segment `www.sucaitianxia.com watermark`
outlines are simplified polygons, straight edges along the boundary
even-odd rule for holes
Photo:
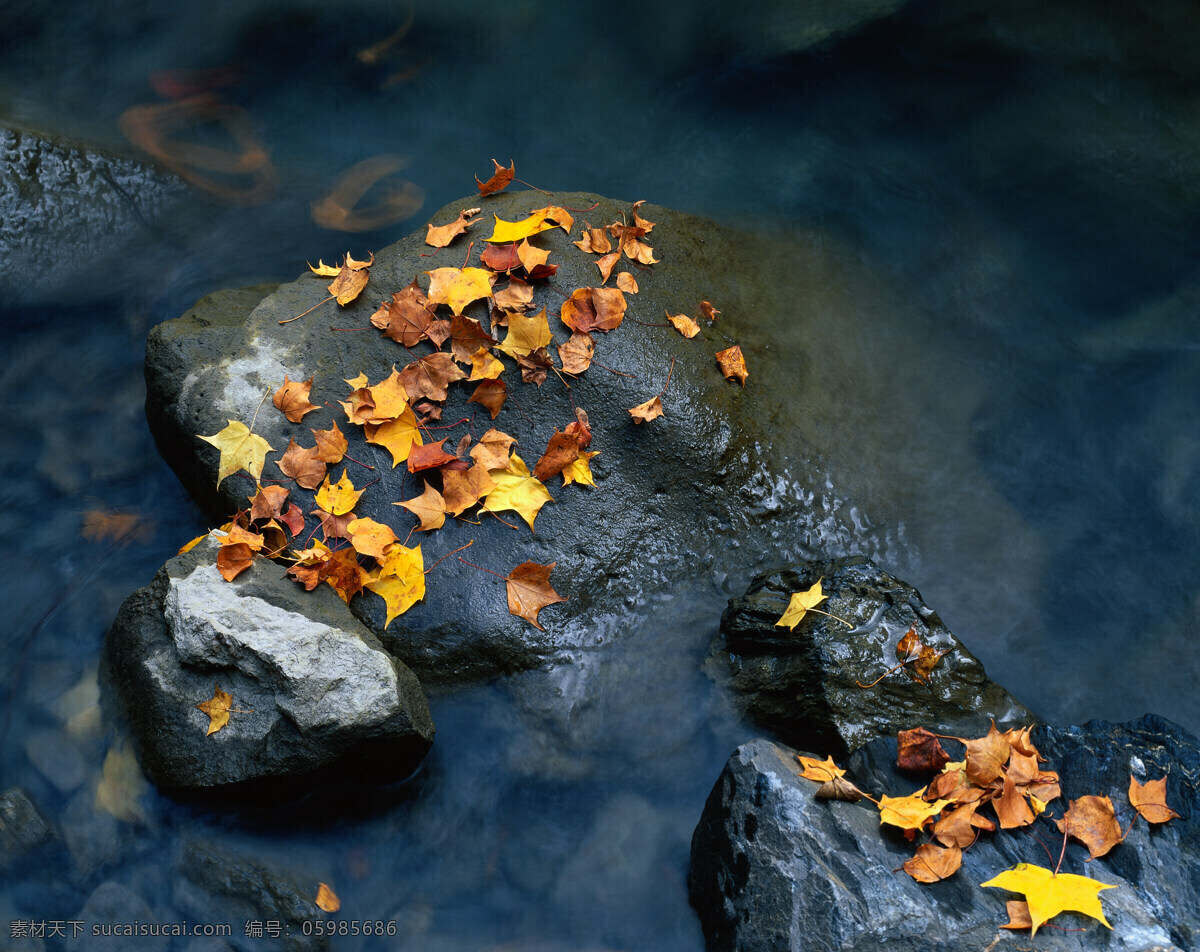
[[[154,936],[221,937],[232,936],[233,926],[228,923],[152,922],[97,922],[75,919],[16,919],[10,921],[10,939],[28,938],[37,939],[55,938],[74,939],[97,936],[144,937]],[[279,934],[283,934],[282,925]]]

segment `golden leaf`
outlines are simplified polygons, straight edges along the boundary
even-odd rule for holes
[[[984,887],[996,887],[1025,894],[1034,935],[1039,926],[1062,911],[1073,911],[1096,919],[1108,928],[1112,928],[1104,916],[1099,899],[1099,891],[1116,887],[1086,877],[1063,873],[1056,874],[1047,869],[1029,863],[1021,863],[980,885]]]
[[[241,422],[229,420],[227,427],[212,436],[197,436],[202,440],[216,446],[220,452],[217,486],[228,476],[243,469],[257,480],[260,479],[267,452],[274,451],[265,439],[253,433]]]
[[[783,614],[775,623],[775,627],[786,627],[793,631],[797,624],[801,621],[808,610],[814,608],[829,597],[821,591],[823,578],[819,580],[807,590],[792,594],[788,605]]]

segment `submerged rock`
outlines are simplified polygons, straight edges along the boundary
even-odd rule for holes
[[[48,825],[27,793],[19,787],[13,787],[0,794],[0,873],[15,870],[30,851],[48,839],[50,834]]]
[[[701,918],[710,952],[825,948],[925,952],[992,947],[1007,919],[1004,902],[1020,896],[978,885],[1019,862],[1054,867],[1035,838],[1017,830],[986,833],[963,855],[963,868],[943,882],[921,885],[897,869],[912,856],[915,847],[890,827],[881,827],[877,809],[867,800],[855,804],[814,799],[815,784],[798,776],[794,749],[757,739],[735,750],[709,797],[691,843],[690,899]],[[1050,806],[1057,816],[1068,800],[1091,794],[1111,796],[1120,811],[1132,772],[1141,781],[1167,775],[1167,802],[1184,817],[1153,828],[1139,818],[1126,840],[1102,858],[1085,863],[1087,849],[1072,841],[1061,869],[1120,887],[1101,893],[1101,905],[1113,930],[1074,914],[1061,914],[1053,923],[1075,933],[1043,926],[1036,935],[1036,948],[1048,950],[1195,949],[1200,941],[1200,885],[1190,873],[1200,860],[1200,743],[1180,727],[1149,715],[1125,725],[1092,722],[1082,728],[1037,727],[1032,740],[1060,776],[1064,797]],[[876,739],[849,759],[847,777],[872,795],[906,796],[920,784],[895,770],[896,740]],[[1039,823],[1044,837],[1062,843],[1055,827]]]
[[[425,566],[473,540],[470,560],[503,576],[525,560],[557,564],[550,583],[570,601],[543,610],[540,630],[509,614],[502,586],[453,556],[429,573],[425,599],[385,628],[384,603],[371,592],[354,598],[350,607],[424,681],[452,682],[564,661],[637,629],[637,607],[683,585],[706,586],[715,605],[719,596],[698,574],[739,572],[773,548],[766,516],[790,523],[797,539],[834,531],[798,480],[812,479],[813,467],[793,476],[789,460],[809,455],[798,449],[802,400],[781,407],[777,392],[794,384],[794,369],[756,355],[789,344],[759,316],[797,312],[805,304],[804,278],[826,266],[815,252],[798,267],[793,249],[666,209],[643,205],[641,215],[657,223],[649,236],[658,264],[630,268],[640,286],[621,327],[595,335],[597,365],[567,382],[551,374],[541,387],[520,382],[519,371],[507,364],[508,402],[496,420],[467,399],[476,384],[453,386],[434,440],[445,436],[447,451],[467,432],[477,439],[493,425],[519,439],[516,450],[530,468],[581,408],[591,417],[594,488],[547,480],[554,500],[538,513],[534,534],[513,514],[452,520],[435,532],[413,537],[424,545]],[[376,468],[370,472],[350,462],[329,468],[334,483],[345,466],[358,487],[372,482],[354,512],[390,525],[405,539],[414,519],[391,503],[421,495],[422,482],[350,423],[340,406],[358,373],[374,385],[428,350],[424,342],[409,349],[381,336],[368,322],[380,302],[438,264],[462,264],[463,238],[431,262],[422,231],[377,253],[366,291],[344,309],[328,301],[327,282],[309,274],[268,294],[252,311],[242,298],[214,294],[151,332],[146,349],[147,413],[160,450],[199,504],[218,525],[243,506],[254,484],[243,472],[218,481],[218,452],[196,437],[217,433],[233,419],[249,425],[271,445],[262,478],[281,478],[276,462],[294,437],[298,445],[312,446],[311,430],[338,424],[350,441],[349,456]],[[578,220],[570,237],[558,228],[534,236],[560,269],[548,282],[534,281],[534,308],[546,307],[559,344],[569,335],[554,315],[572,290],[601,283],[595,260],[571,244],[583,224]],[[319,408],[294,425],[262,399],[282,385],[286,373],[291,380],[314,380],[309,400]],[[568,192],[554,199],[594,225],[629,219],[629,204]],[[489,197],[475,239],[489,235],[491,216],[520,221],[546,198],[520,191]],[[711,300],[722,313],[694,339],[686,340],[663,320],[664,311],[695,314],[701,299]],[[745,387],[723,378],[713,355],[735,343],[743,347],[751,374]],[[663,417],[637,426],[626,411],[662,391]],[[467,304],[463,314],[490,326],[486,302]],[[431,219],[441,225],[478,198],[447,206]],[[305,512],[315,508],[310,490],[291,489]],[[280,323],[319,305],[299,321]]]
[[[356,622],[330,588],[306,594],[270,562],[259,562],[231,584],[222,579],[215,567],[216,542],[209,541],[167,563],[148,586],[132,594],[117,614],[106,647],[111,681],[124,710],[143,768],[150,779],[168,788],[212,787],[254,780],[293,779],[333,765],[351,773],[395,779],[412,772],[432,743],[434,728],[424,695],[413,673],[386,653],[375,638]],[[225,727],[207,737],[208,718],[194,706],[213,697],[214,685],[233,696],[234,712]]]
[[[731,600],[721,621],[721,648],[728,652],[732,686],[749,716],[793,745],[840,757],[870,740],[916,726],[943,733],[984,732],[991,718],[1004,729],[1031,723],[1035,716],[1005,689],[989,679],[977,658],[953,635],[912,586],[891,576],[865,557],[853,557],[803,563],[757,576],[743,596]],[[912,627],[923,643],[945,653],[923,685],[899,670],[864,688],[898,663],[896,646]],[[775,625],[788,606],[791,594],[807,590],[819,580],[829,597],[817,607],[852,623],[853,628],[823,614],[809,613],[793,630]]]

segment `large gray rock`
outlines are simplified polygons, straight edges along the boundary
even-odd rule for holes
[[[1007,921],[1004,901],[1021,897],[978,885],[1021,861],[1054,867],[1034,837],[1009,830],[985,834],[964,854],[963,869],[943,882],[922,886],[898,869],[915,851],[896,830],[880,826],[877,809],[867,800],[854,804],[814,799],[815,784],[798,776],[794,749],[757,739],[735,750],[706,804],[692,841],[691,900],[700,915],[711,952],[829,948],[925,952],[990,947]],[[1035,945],[1046,950],[1138,949],[1143,950],[1197,949],[1200,938],[1200,783],[1200,747],[1194,737],[1164,719],[1149,716],[1122,726],[1095,721],[1082,728],[1036,728],[1034,742],[1061,776],[1065,799],[1091,794],[1109,795],[1121,810],[1131,773],[1143,781],[1168,774],[1167,801],[1184,817],[1153,829],[1140,818],[1124,842],[1102,858],[1086,863],[1087,850],[1078,844],[1068,845],[1062,869],[1120,887],[1101,893],[1102,908],[1113,929],[1071,913],[1056,917],[1053,924],[1080,932],[1041,927]],[[895,770],[896,740],[879,739],[850,758],[848,777],[871,795],[909,795],[921,784]],[[1062,844],[1056,829],[1043,820],[1035,826],[1043,840]],[[1061,815],[1057,801],[1049,811]]]
[[[143,768],[151,780],[170,788],[210,787],[258,779],[295,778],[339,762],[348,770],[381,777],[402,777],[412,771],[431,745],[434,729],[425,698],[413,673],[383,650],[376,639],[356,622],[330,588],[308,593],[282,577],[279,568],[263,560],[232,583],[223,580],[215,568],[216,541],[211,540],[168,562],[148,586],[132,594],[119,611],[106,644],[112,683],[126,714]],[[233,695],[233,707],[247,713],[233,713],[226,727],[206,737],[207,717],[194,706],[213,697],[214,685]]]
[[[936,732],[984,732],[991,718],[1004,728],[1031,722],[1035,717],[1003,687],[988,679],[980,661],[953,635],[912,586],[891,576],[865,557],[857,556],[803,563],[757,576],[743,596],[731,600],[722,618],[718,650],[728,653],[731,684],[747,714],[792,744],[841,756],[870,740],[921,724]],[[912,626],[923,643],[947,653],[938,662],[925,685],[912,680],[902,671],[893,672],[871,687],[863,687],[897,664],[896,646]],[[807,590],[819,580],[829,599],[816,607],[853,623],[853,629],[826,615],[810,613],[793,629],[775,626],[794,593]]]
[[[522,383],[510,362],[506,373],[511,397],[495,422],[467,399],[475,386],[453,385],[442,421],[473,420],[433,434],[452,448],[466,431],[478,437],[493,425],[518,437],[518,452],[532,467],[553,435],[574,420],[573,406],[589,411],[593,432],[595,489],[549,481],[554,501],[538,514],[534,535],[514,517],[515,530],[492,518],[456,521],[422,537],[426,565],[474,539],[469,560],[504,575],[523,561],[558,562],[551,583],[570,600],[542,612],[543,632],[508,613],[502,586],[452,556],[428,574],[426,599],[384,629],[384,602],[370,592],[352,600],[352,609],[422,680],[447,682],[566,661],[637,629],[639,606],[698,582],[699,573],[740,573],[780,545],[770,533],[783,522],[826,546],[853,534],[848,519],[804,487],[817,471],[802,443],[809,410],[800,399],[781,404],[776,394],[794,386],[795,367],[761,355],[775,348],[801,346],[763,325],[759,315],[822,310],[805,281],[825,265],[814,252],[798,262],[794,249],[665,209],[644,205],[642,215],[658,224],[648,238],[661,262],[635,271],[641,292],[628,297],[629,311],[621,328],[596,336],[596,360],[620,374],[595,366],[566,386],[552,374],[542,387]],[[389,295],[436,265],[462,265],[463,241],[430,260],[422,231],[377,253],[366,292],[344,309],[327,303],[326,281],[308,275],[267,295],[249,314],[242,299],[217,294],[151,331],[147,347],[148,418],[161,451],[203,509],[217,522],[243,506],[254,484],[242,473],[217,484],[218,452],[196,436],[221,431],[231,418],[249,424],[274,447],[262,476],[279,479],[275,462],[292,439],[312,446],[311,429],[338,423],[350,440],[349,455],[376,467],[372,473],[347,463],[355,484],[376,483],[362,496],[355,513],[392,525],[403,540],[415,520],[391,503],[419,495],[422,486],[382,448],[368,444],[337,405],[350,391],[344,380],[362,373],[374,384],[428,349],[426,343],[407,350],[370,328],[368,317]],[[546,306],[559,343],[568,337],[555,315],[567,293],[599,283],[594,258],[571,245],[585,218],[595,226],[629,216],[629,204],[567,192],[554,201],[580,211],[571,237],[558,228],[535,237],[561,268],[549,282],[537,282],[535,307]],[[282,385],[285,373],[293,380],[314,379],[310,400],[321,409],[292,424],[261,398]],[[664,311],[692,313],[701,299],[711,299],[723,314],[691,341],[663,322]],[[484,216],[516,221],[547,201],[543,196],[515,191],[484,200]],[[713,354],[740,343],[752,374],[745,388],[722,378]],[[661,391],[674,360],[663,417],[638,427],[626,411]],[[452,219],[477,197],[450,205],[432,217],[438,224]],[[487,305],[476,301],[464,312],[488,325]],[[314,509],[311,491],[291,490],[303,510]],[[807,334],[807,322],[797,320],[788,333]],[[318,305],[298,322],[278,324]],[[491,228],[481,223],[475,237],[486,237]]]
[[[0,124],[0,282],[8,304],[27,302],[78,301],[79,289],[86,284],[96,297],[124,288],[128,281],[120,257],[131,253],[134,241],[142,253],[165,255],[154,226],[181,202],[187,188],[176,177],[162,174],[138,162]]]

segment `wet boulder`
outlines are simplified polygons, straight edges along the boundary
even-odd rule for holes
[[[120,610],[106,642],[107,677],[126,717],[144,771],[151,780],[166,788],[205,788],[253,782],[270,788],[336,768],[341,775],[387,780],[404,777],[416,767],[432,743],[434,728],[423,692],[413,673],[394,658],[352,616],[330,588],[308,593],[284,578],[279,567],[263,559],[232,582],[226,582],[215,569],[216,542],[210,540],[168,562],[149,585],[131,594]],[[207,737],[209,718],[194,705],[213,698],[215,688],[233,696],[228,723]]]
[[[426,438],[451,453],[466,434],[476,441],[493,426],[517,438],[516,452],[532,470],[556,433],[576,421],[576,408],[590,417],[593,487],[546,478],[552,500],[537,513],[534,532],[511,510],[492,515],[474,508],[408,543],[421,543],[426,567],[469,542],[472,550],[446,559],[428,573],[425,598],[387,625],[383,600],[369,591],[351,600],[352,611],[426,683],[445,683],[567,662],[638,629],[638,607],[686,585],[700,586],[715,608],[725,600],[707,578],[747,572],[745,567],[775,548],[769,520],[778,517],[827,537],[839,527],[821,524],[804,487],[814,471],[787,468],[809,455],[802,445],[804,399],[779,400],[778,393],[796,391],[795,367],[759,356],[771,349],[793,347],[806,321],[780,322],[762,317],[821,310],[805,283],[828,264],[814,251],[798,259],[794,248],[667,209],[643,205],[639,215],[656,224],[644,240],[653,247],[654,265],[620,263],[639,285],[619,328],[593,332],[596,364],[574,378],[548,371],[542,384],[523,382],[521,371],[504,355],[508,400],[495,419],[470,397],[477,383],[456,383]],[[341,405],[360,374],[373,386],[432,350],[427,342],[403,346],[370,326],[372,313],[415,280],[426,289],[436,267],[460,267],[473,236],[477,254],[496,217],[517,222],[548,201],[539,193],[507,192],[484,199],[484,223],[433,258],[423,230],[376,253],[365,291],[345,308],[329,300],[329,280],[307,274],[246,306],[245,296],[213,295],[150,332],[146,353],[147,416],[161,452],[215,525],[243,507],[255,484],[242,472],[218,481],[218,451],[197,437],[216,434],[233,420],[249,426],[270,445],[262,478],[284,479],[276,463],[291,442],[311,448],[314,430],[338,425],[349,441],[348,460],[328,469],[333,483],[345,472],[364,493],[353,512],[391,526],[403,541],[417,520],[392,504],[421,495],[427,474],[412,473],[349,421]],[[556,343],[547,348],[558,369],[557,349],[571,334],[557,316],[572,291],[602,284],[596,256],[574,246],[586,219],[592,226],[631,220],[631,205],[583,193],[558,193],[554,203],[577,210],[571,233],[555,227],[530,238],[559,270],[533,283],[532,314],[545,308]],[[504,576],[523,562],[556,563],[550,584],[569,601],[548,606],[538,617],[544,631],[509,613],[503,585],[459,558]],[[283,385],[287,379],[313,382],[307,399],[318,409],[292,424],[263,397]],[[714,355],[740,344],[751,374],[745,384],[724,378]],[[508,332],[492,319],[487,300],[477,300],[462,311],[501,340]],[[667,311],[700,319],[700,335],[687,340],[664,320]],[[628,410],[661,393],[664,416],[637,424]],[[442,208],[430,221],[443,225],[478,197]],[[291,496],[307,514],[315,508],[312,491],[292,486]],[[699,301],[710,300],[721,312],[715,323],[700,318]],[[495,292],[509,283],[501,273]]]
[[[963,855],[963,867],[951,877],[932,884],[919,884],[899,869],[915,852],[898,830],[880,825],[878,810],[868,800],[852,803],[814,799],[817,784],[799,777],[795,750],[760,738],[736,749],[709,797],[693,837],[689,881],[691,902],[700,915],[710,952],[822,948],[930,952],[994,946],[1007,919],[1005,902],[1021,896],[979,885],[1019,862],[1054,867],[1035,838],[1018,831],[985,832]],[[1101,892],[1101,906],[1113,930],[1073,913],[1062,914],[1037,932],[1036,946],[1049,952],[1112,949],[1195,949],[1200,938],[1200,885],[1190,873],[1200,859],[1200,745],[1192,735],[1162,718],[1147,716],[1138,721],[1115,725],[1097,721],[1080,728],[1037,727],[1032,740],[1062,778],[1063,802],[1089,794],[1108,795],[1121,810],[1132,773],[1141,782],[1167,775],[1167,802],[1184,817],[1154,828],[1139,818],[1124,842],[1103,857],[1087,862],[1087,849],[1072,840],[1061,869],[1119,887]],[[895,769],[896,740],[879,738],[849,757],[847,777],[871,795],[909,795],[921,783]],[[1043,839],[1062,841],[1055,827],[1042,821]]]
[[[951,633],[914,587],[894,577],[863,556],[803,562],[756,576],[745,594],[730,601],[722,617],[717,653],[727,654],[730,685],[748,716],[793,745],[841,757],[872,739],[917,726],[944,733],[983,732],[992,718],[1002,729],[1032,723],[1034,715],[1001,686],[990,680],[978,659]],[[924,682],[912,677],[913,665],[885,674],[899,663],[896,647],[911,628],[923,644],[944,653]],[[819,581],[828,598],[800,621],[793,629],[776,625],[794,593],[806,591]]]

